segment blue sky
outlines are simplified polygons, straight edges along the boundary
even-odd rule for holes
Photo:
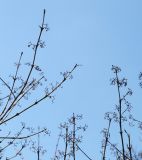
[[[99,157],[101,148],[101,143],[102,135],[99,134],[102,128],[106,127],[106,123],[103,118],[106,111],[112,110],[117,99],[117,92],[110,84],[109,80],[113,75],[111,72],[111,65],[119,65],[122,69],[123,73],[121,74],[128,78],[129,82],[128,84],[130,88],[134,90],[134,95],[130,100],[134,107],[134,114],[141,118],[140,96],[142,91],[138,85],[138,75],[142,68],[141,64],[142,58],[141,54],[142,50],[142,12],[141,8],[142,4],[141,0],[134,1],[130,0],[106,0],[74,0],[70,1],[62,0],[35,0],[29,0],[20,1],[16,0],[10,1],[6,0],[1,2],[0,11],[1,24],[0,27],[0,40],[1,44],[0,48],[1,52],[0,74],[5,78],[13,71],[13,64],[18,58],[19,52],[24,51],[25,55],[25,61],[28,60],[31,50],[27,47],[28,41],[34,41],[38,34],[38,26],[41,21],[42,14],[44,7],[47,11],[46,20],[50,29],[43,37],[47,45],[45,49],[40,51],[37,62],[40,65],[50,81],[56,82],[60,77],[60,72],[70,69],[73,65],[77,63],[82,65],[79,69],[75,71],[73,80],[67,82],[62,89],[55,93],[56,100],[53,104],[49,101],[44,101],[36,108],[34,108],[23,115],[22,120],[35,127],[39,125],[46,126],[52,131],[51,138],[47,138],[51,146],[50,153],[55,151],[52,147],[57,143],[55,140],[58,133],[57,127],[59,123],[66,120],[73,112],[84,114],[84,121],[89,127],[85,134],[82,146],[92,158]],[[36,118],[39,114],[41,115],[39,119]]]

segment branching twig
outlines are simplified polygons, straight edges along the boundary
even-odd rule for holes
[[[130,134],[128,134],[129,133],[125,130],[126,135],[127,133],[128,138],[128,146],[127,147],[129,152],[130,160],[133,160],[132,155],[132,147],[131,143]]]
[[[113,144],[108,140],[108,143],[118,152],[123,156],[123,151],[122,153],[120,149],[119,149]],[[124,155],[125,158],[129,160],[132,160],[126,155]]]
[[[26,108],[19,112],[7,119],[1,122],[0,121],[0,125],[4,124],[5,123],[14,118],[15,118],[23,113],[31,108],[35,106],[45,99],[47,98],[51,98],[51,95],[60,87],[61,87],[64,82],[69,78],[72,73],[76,68],[78,65],[76,64],[73,68],[68,74],[67,76],[63,78],[63,79],[52,91],[45,95],[41,98]]]
[[[45,129],[44,129],[40,131],[26,136],[18,137],[7,137],[9,136],[5,137],[0,137],[0,139],[5,139],[16,140],[20,140],[29,138],[44,132],[47,130]]]
[[[115,72],[116,76],[116,81],[118,93],[119,105],[119,124],[120,134],[122,147],[123,159],[124,160],[125,160],[125,153],[124,140],[123,135],[122,120],[122,102],[120,90],[120,84],[118,76],[118,72],[116,68]]]
[[[106,134],[105,137],[105,141],[103,155],[103,160],[107,159],[106,158],[106,151],[108,140],[110,135],[109,134],[111,133],[109,133],[111,121],[111,119],[109,119],[109,123],[107,131],[105,134]]]

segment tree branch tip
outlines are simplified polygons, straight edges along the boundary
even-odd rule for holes
[[[46,9],[44,9],[44,16],[46,12]]]

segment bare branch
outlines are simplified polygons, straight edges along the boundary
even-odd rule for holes
[[[45,99],[47,98],[51,98],[51,96],[57,89],[61,87],[64,82],[69,78],[72,73],[76,68],[78,65],[76,64],[73,68],[68,74],[69,75],[65,75],[67,76],[63,78],[63,79],[52,91],[45,95],[41,98],[32,104],[28,107],[19,112],[7,119],[1,122],[0,121],[0,125],[4,124],[5,123],[14,118],[15,118],[20,115],[24,112],[35,106]]]
[[[34,136],[44,132],[48,130],[47,129],[43,129],[43,130],[37,132],[26,136],[18,137],[0,137],[0,139],[4,139],[17,140],[26,139]]]

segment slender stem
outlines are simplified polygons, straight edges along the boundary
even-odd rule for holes
[[[120,84],[117,71],[116,72],[117,89],[118,91],[119,105],[119,111],[118,109],[119,113],[119,126],[121,141],[122,146],[123,160],[127,159],[125,157],[125,152],[124,141],[123,134],[122,119],[122,101],[120,91]]]
[[[6,158],[6,160],[10,160],[16,158],[19,154],[20,156],[20,154],[25,147],[24,146],[23,144],[20,149],[15,153],[16,154],[9,158]]]
[[[118,152],[123,156],[123,152],[119,149],[113,144],[108,140],[108,143]],[[132,160],[126,155],[124,155],[125,159]]]
[[[50,91],[52,92],[50,92],[39,99],[30,105],[26,108],[17,113],[12,116],[1,122],[0,121],[0,125],[1,125],[11,120],[12,119],[13,119],[20,115],[31,108],[35,106],[39,103],[47,98],[50,98],[53,93],[59,88],[60,88],[65,81],[69,78],[72,73],[76,68],[78,65],[76,64],[71,71],[70,71],[66,77],[64,77],[62,81],[52,90]]]
[[[9,109],[6,116],[3,118],[3,121],[6,119],[13,110],[14,106],[28,93],[33,87],[35,85],[39,83],[43,78],[42,76],[39,80],[36,81],[38,82],[33,83],[35,82],[31,82],[31,84],[27,86],[28,87],[24,89],[26,90],[22,93],[24,94],[21,94],[21,95],[13,105],[10,109],[9,107]],[[30,88],[30,86],[31,86],[31,87]]]
[[[42,24],[40,28],[40,32],[38,37],[37,42],[35,46],[33,58],[31,67],[28,74],[26,79],[22,88],[18,94],[14,99],[13,101],[7,109],[4,114],[1,118],[0,120],[1,120],[6,116],[7,112],[7,110],[8,112],[10,108],[11,110],[11,108],[15,103],[15,102],[23,92],[29,81],[31,75],[34,68],[36,58],[37,52],[41,38],[44,28],[45,13],[45,10],[44,10],[42,22]]]
[[[64,160],[66,160],[67,155],[68,143],[68,127],[66,128],[66,132],[65,145],[65,149],[64,156]]]
[[[54,160],[58,159],[57,158],[57,153],[60,140],[62,133],[62,128],[58,137],[56,147],[54,155]]]
[[[38,132],[38,145],[37,152],[38,160],[40,160],[40,137]]]
[[[21,128],[21,129],[15,137],[15,138],[10,141],[6,146],[0,149],[0,153],[13,144],[16,139],[18,139],[18,138],[21,134],[24,129],[24,127]],[[8,139],[7,137],[6,139]],[[2,137],[2,139],[3,139],[3,138]]]
[[[106,158],[106,150],[109,137],[109,133],[111,121],[111,119],[109,119],[109,123],[106,135],[105,139],[106,137],[105,142],[103,155],[103,160],[107,159]]]
[[[41,133],[46,131],[46,129],[44,129],[40,131],[29,135],[20,137],[19,136],[17,137],[13,137],[15,136],[11,137],[8,136],[4,137],[0,137],[0,139],[10,139],[15,140],[13,139],[17,140],[26,139],[34,136]]]
[[[73,112],[73,159],[75,160],[76,159],[75,148],[75,140],[76,136],[75,132],[76,128],[75,130],[76,126],[75,128],[76,123],[75,125],[76,121],[75,123],[75,116]]]
[[[132,155],[132,148],[131,141],[130,134],[127,134],[129,133],[125,130],[126,133],[128,137],[128,146],[127,147],[129,151],[130,160],[133,160]]]
[[[93,160],[93,159],[89,157],[87,153],[83,151],[83,149],[76,144],[77,149],[79,149],[85,156],[86,157],[88,158],[86,159],[92,160]]]
[[[11,93],[10,91],[9,97],[3,110],[0,116],[2,116],[2,113],[3,115],[10,101],[11,97],[11,95],[14,95],[14,99],[15,97],[13,90],[15,85],[15,81],[16,82],[19,69],[22,57],[23,53],[24,52],[21,52],[19,60],[17,65],[15,74],[13,78],[13,83],[11,89]]]

